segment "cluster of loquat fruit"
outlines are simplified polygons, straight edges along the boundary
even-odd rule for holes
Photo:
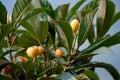
[[[33,47],[29,47],[26,52],[28,56],[33,58],[37,56],[38,55],[42,55],[44,52],[44,48],[41,46],[31,46]],[[77,30],[79,26],[79,21],[77,19],[73,19],[70,24],[71,27],[73,32],[75,33]],[[63,55],[63,51],[61,49],[57,48],[55,52],[55,55],[59,57],[61,57]],[[24,60],[23,59],[23,61],[24,61]]]
[[[38,55],[42,55],[44,52],[45,51],[43,47],[41,46],[33,46],[28,48],[27,48],[26,52],[29,57],[34,58]],[[79,26],[79,21],[77,19],[73,19],[70,24],[71,27],[73,32],[75,33],[77,30]],[[5,67],[2,71],[2,73],[6,75],[10,74],[10,73],[12,70],[11,65],[10,67],[9,65]],[[57,48],[55,52],[55,55],[58,57],[62,57],[63,55],[63,51],[61,49]],[[17,59],[18,60],[21,62],[27,62],[28,60],[28,59],[22,56],[18,56]]]

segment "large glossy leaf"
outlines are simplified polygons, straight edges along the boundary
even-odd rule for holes
[[[40,4],[40,7],[50,9],[52,11],[48,11],[46,12],[51,18],[55,19],[55,13],[52,6],[48,0],[39,0]]]
[[[81,54],[87,53],[91,53],[90,52],[95,50],[99,48],[104,46],[109,47],[120,43],[120,32],[116,33],[115,35],[106,37],[96,41],[92,44],[86,49],[81,52]]]
[[[16,80],[14,79],[4,75],[0,74],[0,80]]]
[[[83,72],[83,73],[87,75],[91,80],[99,80],[98,75],[94,72],[88,69]]]
[[[41,63],[38,67],[39,76],[46,74],[50,76],[50,75],[54,74],[58,74],[62,72],[63,70],[63,69],[62,65],[53,60],[48,60],[50,61],[47,61],[43,63]]]
[[[29,34],[30,33],[24,30],[17,30],[16,33],[20,36],[15,40],[14,45],[17,46],[26,48],[31,46],[38,45],[38,43],[35,39],[31,37],[33,35]]]
[[[2,24],[6,24],[7,22],[7,11],[5,7],[0,0],[0,23]]]
[[[67,48],[68,52],[72,49],[73,37],[74,39],[73,34],[71,27],[69,23],[65,21],[57,21],[58,25],[57,24],[56,28],[59,34],[59,36],[62,42],[61,43]]]
[[[0,64],[0,71],[5,67],[11,63],[3,63],[5,64]]]
[[[119,80],[120,78],[118,71],[111,65],[106,63],[98,62],[95,62],[91,63],[85,64],[78,66],[78,68],[89,67],[95,67],[104,68],[113,76],[114,80]]]
[[[79,1],[72,7],[68,13],[67,18],[68,21],[72,18],[73,14],[74,16],[76,12],[85,1],[86,0],[81,0]]]
[[[85,74],[81,73],[75,77],[77,78],[75,79],[80,80],[90,80],[90,78],[87,78],[89,77]]]
[[[40,13],[48,11],[51,12],[51,10],[46,8],[35,8],[37,9],[33,9],[29,11],[23,19],[24,20],[26,20],[32,17],[33,16],[34,16]]]
[[[20,20],[27,9],[28,8],[29,8],[31,0],[17,0],[14,6],[12,14],[12,21],[16,21],[14,25],[15,28],[17,24]]]
[[[34,71],[32,71],[35,67],[33,63],[30,61],[23,63],[18,62],[14,62],[17,64],[11,63],[13,64],[9,65],[20,73],[15,75],[20,76],[19,74],[20,74],[24,75],[21,77],[25,77],[22,79],[27,79],[27,80],[31,79],[31,78],[34,73]],[[19,78],[18,76],[17,78]],[[14,71],[14,73],[15,73],[15,72]],[[31,75],[31,74],[32,74],[32,75]]]
[[[13,27],[12,29],[14,23],[15,22],[3,25],[2,26],[0,29],[1,30],[0,35],[1,39],[0,37],[0,41],[7,36],[8,36],[9,33],[13,31]]]
[[[5,57],[6,55],[11,53],[15,51],[16,50],[8,50],[4,52],[1,52],[0,55],[0,59],[5,59]]]
[[[39,0],[40,4],[41,7],[45,7],[49,9],[53,9],[51,4],[50,4],[48,0]]]
[[[98,7],[99,0],[93,0],[90,2],[81,9],[78,13],[79,15],[79,12],[82,16],[83,17],[84,17],[89,13],[91,12]],[[78,17],[79,17],[79,16],[78,15]]]
[[[48,22],[46,21],[40,21],[39,20],[38,25],[36,28],[37,35],[38,35],[41,42],[44,43],[45,41],[46,36],[48,33]]]
[[[74,58],[72,62],[72,64],[77,63],[75,62],[85,61],[85,60],[90,58],[98,54],[82,54],[84,55],[80,55]]]
[[[94,25],[92,23],[88,33],[88,39],[91,44],[94,40],[95,36],[95,34]]]
[[[24,21],[20,22],[20,24],[26,29],[29,34],[31,34],[31,37],[33,37],[33,39],[39,40],[39,38],[35,31],[35,27],[32,27],[28,22]]]
[[[69,4],[63,4],[65,5],[57,6],[59,7],[55,10],[56,14],[56,19],[59,20],[65,20],[68,13]]]
[[[113,16],[115,11],[115,6],[113,2],[109,0],[101,0],[99,4],[99,8],[97,16],[97,36],[98,38],[104,36],[104,35],[109,29],[111,27],[112,19]]]
[[[2,47],[7,47],[7,40],[2,39],[2,37],[0,37],[1,39],[0,39],[0,48],[2,48]],[[2,40],[1,39],[2,39]]]
[[[99,48],[104,46],[109,47],[120,43],[120,32],[118,33],[114,34],[116,35],[106,37],[98,40],[96,41],[87,48],[81,51],[81,53],[81,54],[78,54],[76,55],[75,60],[79,59],[79,58],[81,55],[82,54],[88,54],[92,52],[93,51],[94,51]]]
[[[112,21],[112,25],[120,19],[120,12],[116,12],[118,13],[114,14]]]
[[[94,51],[90,53],[94,54],[112,54],[113,53],[112,50],[106,47],[101,47],[97,49]]]
[[[95,10],[87,15],[82,21],[79,29],[78,38],[78,47],[83,44],[87,37],[88,37],[88,33],[90,29],[92,23],[97,9],[95,9]]]
[[[106,0],[101,0],[99,3],[99,7],[97,17],[97,35],[100,35],[102,32],[105,18],[106,8]]]

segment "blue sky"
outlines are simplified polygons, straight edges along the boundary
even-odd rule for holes
[[[95,56],[93,59],[93,61],[97,61],[110,63],[111,64],[115,67],[116,67],[120,74],[120,61],[119,63],[120,59],[120,44],[116,45],[109,48],[113,51],[113,54],[109,54],[105,55],[107,54]],[[70,2],[70,6],[72,6],[78,1],[80,0],[49,0],[50,2],[53,6],[55,9],[58,5]],[[97,74],[99,74],[100,78],[100,80],[114,80],[112,78],[108,73],[108,72],[103,69],[96,69]],[[9,15],[11,15],[13,6],[16,0],[1,0],[2,2],[6,7]],[[112,35],[113,34],[120,31],[120,20],[118,21],[116,21],[118,22],[114,24],[108,33]],[[117,11],[120,11],[120,0],[111,0],[117,5],[116,8],[117,6]],[[85,47],[87,43],[82,47],[84,48]],[[88,3],[90,0],[87,0]]]

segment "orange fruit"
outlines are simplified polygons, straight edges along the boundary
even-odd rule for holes
[[[29,47],[26,52],[27,52],[27,54],[28,56],[33,58],[36,57],[39,51],[38,47],[36,46],[32,46],[34,47]]]
[[[28,60],[28,59],[22,56],[18,56],[17,59],[21,62],[27,62]]]
[[[73,19],[70,24],[73,32],[76,32],[79,26],[79,21],[77,19]]]
[[[56,56],[61,57],[63,54],[62,50],[58,49],[56,49],[55,54]]]
[[[41,46],[38,46],[38,51],[39,49],[38,54],[39,55],[43,54],[44,50],[45,49]]]

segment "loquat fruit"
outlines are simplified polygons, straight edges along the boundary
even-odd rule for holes
[[[70,24],[73,32],[76,32],[79,26],[79,21],[77,19],[73,19]]]
[[[61,57],[63,55],[63,51],[59,49],[56,49],[55,54],[56,56]]]

